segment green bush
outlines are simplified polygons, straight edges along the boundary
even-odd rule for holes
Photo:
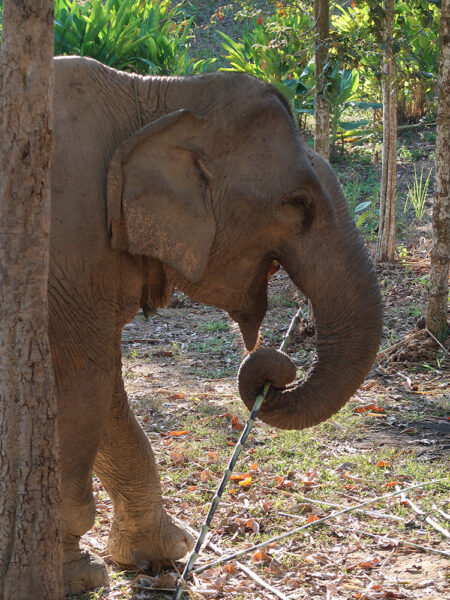
[[[71,55],[75,54],[92,57],[114,68],[134,71],[145,74],[184,74],[201,71],[209,66],[208,61],[195,61],[189,57],[188,42],[192,35],[192,19],[184,19],[179,5],[171,6],[169,0],[144,1],[140,0],[87,0],[83,5],[74,0],[55,0],[55,55]]]
[[[253,17],[244,27],[242,38],[236,41],[224,33],[220,32],[224,40],[222,46],[225,52],[224,58],[229,66],[221,69],[227,71],[243,71],[264,79],[279,89],[288,99],[297,110],[304,112],[312,112],[312,91],[314,80],[309,67],[314,50],[312,36],[305,36],[304,32],[310,30],[313,25],[313,19],[310,13],[295,6],[284,6],[280,1],[273,15]]]

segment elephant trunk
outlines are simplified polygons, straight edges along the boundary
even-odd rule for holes
[[[272,349],[257,350],[249,355],[242,364],[239,374],[239,390],[244,403],[251,409],[266,380],[272,385],[258,416],[267,424],[284,429],[302,429],[322,422],[338,411],[355,392],[366,376],[375,358],[380,341],[382,320],[381,301],[375,274],[362,241],[347,211],[342,193],[338,189],[337,221],[341,226],[327,226],[319,240],[316,235],[309,251],[314,258],[302,272],[293,261],[284,265],[294,283],[312,300],[316,322],[317,358],[309,377],[295,385],[290,383],[295,377],[295,368],[286,354]]]

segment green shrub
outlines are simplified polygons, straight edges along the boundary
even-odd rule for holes
[[[185,75],[210,70],[215,59],[198,60],[191,58],[189,51],[193,37],[193,17],[185,18],[180,4],[172,6],[169,0],[87,0],[81,3],[76,0],[55,0],[54,19],[54,55],[75,55],[88,56],[117,69],[129,70],[145,74],[166,74]],[[0,1],[0,44],[1,40],[3,2]]]
[[[305,36],[304,33],[312,28],[313,20],[311,14],[295,6],[285,6],[279,2],[276,11],[270,16],[260,16],[245,24],[242,38],[236,41],[220,31],[224,41],[222,45],[225,51],[225,59],[229,66],[221,69],[227,71],[243,71],[266,80],[279,89],[288,99],[294,108],[304,112],[312,112],[312,90],[314,83],[313,73],[310,68],[314,50],[312,36]]]
[[[55,0],[55,55],[79,55],[92,57],[114,68],[134,71],[145,74],[185,74],[202,71],[209,67],[212,61],[195,61],[189,56],[188,44],[192,36],[192,18],[185,20],[178,4],[172,7],[169,0],[144,1],[140,0],[87,0],[83,5],[74,0]]]

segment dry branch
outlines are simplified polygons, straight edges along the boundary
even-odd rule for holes
[[[269,539],[264,542],[257,544],[238,552],[225,556],[218,560],[196,569],[192,573],[198,574],[208,569],[229,561],[277,542],[297,534],[311,527],[319,526],[331,519],[346,513],[352,512],[365,506],[376,503],[380,501],[400,495],[408,491],[446,481],[446,478],[441,478],[407,487],[400,491],[392,492],[372,499],[358,505],[341,510],[328,516],[306,524],[301,527],[296,528],[281,535]]]
[[[430,517],[423,511],[413,502],[407,498],[405,500],[410,507],[412,508],[415,513],[421,516],[425,516],[425,521],[446,538],[450,539],[450,532],[446,529],[440,525]]]
[[[384,540],[391,542],[394,544],[406,546],[421,550],[427,552],[443,555],[444,556],[450,558],[450,552],[447,552],[420,545],[407,541],[397,538],[393,538],[386,536],[377,535],[370,532],[365,531],[347,527],[340,525],[334,524],[335,528],[353,533],[363,535],[377,539]],[[292,517],[296,519],[301,518],[297,515],[286,513],[279,513],[281,514]]]
[[[425,330],[436,343],[441,347],[444,352],[445,353],[450,356],[450,353],[443,345],[431,332],[428,328],[425,328]]]
[[[375,511],[354,510],[358,513],[362,513],[372,517],[379,518],[384,518],[404,522],[405,518],[394,515],[383,513]],[[306,497],[302,497],[296,496],[308,503],[312,503],[320,505],[328,506],[334,508],[341,508],[339,509],[348,508],[344,505],[336,504],[318,500],[311,499]],[[280,513],[281,514],[288,514],[286,513]],[[292,507],[296,509],[296,506]]]
[[[381,362],[385,359],[387,355],[394,353],[397,350],[405,345],[410,341],[415,338],[423,335],[423,330],[419,330],[411,333],[406,336],[401,340],[392,346],[378,353],[376,358],[377,362]]]
[[[441,555],[450,558],[450,552],[440,550],[425,546],[423,546],[407,541],[401,539],[382,536],[365,531],[352,528],[348,528],[340,525],[336,525],[337,528],[350,532],[363,535],[377,539],[390,541],[395,544],[414,548],[422,551]]]
[[[437,511],[442,517],[448,521],[450,521],[450,514],[447,513],[440,509],[435,505],[433,505],[433,509]]]

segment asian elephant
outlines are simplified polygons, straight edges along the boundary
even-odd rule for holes
[[[109,552],[118,563],[141,566],[182,558],[192,545],[191,535],[175,525],[163,508],[158,472],[148,439],[129,410],[121,374],[121,330],[143,305],[155,308],[167,305],[175,286],[197,301],[223,308],[240,327],[246,349],[253,350],[267,306],[267,282],[275,264],[280,264],[300,290],[311,300],[316,318],[318,358],[309,378],[300,385],[290,384],[296,373],[285,356],[267,349],[252,351],[241,370],[240,393],[249,407],[265,379],[275,386],[260,414],[263,421],[282,428],[299,429],[321,422],[337,411],[361,384],[374,359],[380,339],[381,305],[375,275],[336,178],[328,164],[301,143],[286,100],[272,87],[244,74],[207,74],[190,78],[146,77],[117,71],[88,58],[64,57],[54,60],[54,120],[55,142],[52,170],[52,211],[49,292],[49,332],[56,385],[62,462],[62,505],[65,590],[70,593],[108,583],[104,563],[79,547],[80,537],[93,525],[95,509],[92,491],[92,474],[95,470],[114,503],[114,514],[109,541]]]

